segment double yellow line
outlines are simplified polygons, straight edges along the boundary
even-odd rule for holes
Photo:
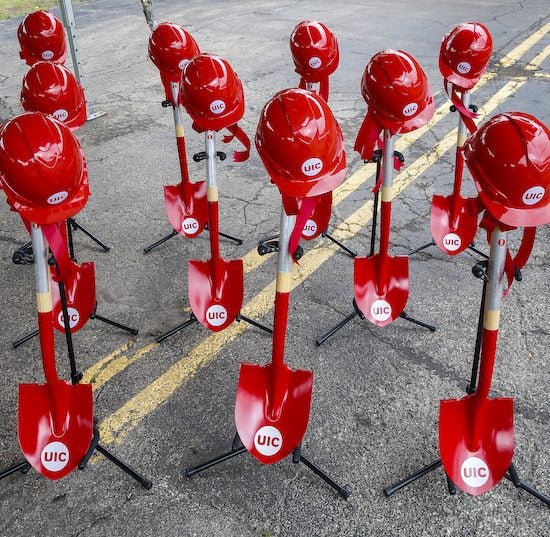
[[[213,361],[224,346],[248,329],[246,323],[235,323],[222,332],[211,334],[175,363],[159,377],[99,424],[103,443],[120,443],[131,430],[164,402],[202,367]],[[93,382],[96,389],[160,344],[152,342],[128,357],[125,353],[133,347],[131,343],[113,352],[86,371],[83,382]],[[429,151],[398,175],[394,184],[395,193],[400,193],[456,143],[456,128],[450,132]],[[299,285],[339,250],[337,246],[324,243],[302,257],[297,277],[292,281],[292,289]],[[338,240],[345,241],[356,235],[372,217],[373,202],[369,200],[341,223],[331,234]],[[244,306],[242,314],[259,319],[272,309],[276,283],[272,281]],[[490,114],[503,102],[525,84],[527,76],[513,78],[482,106],[481,111],[484,116]],[[550,24],[547,24],[511,51],[496,66],[507,67],[518,61],[525,53],[550,31]],[[373,175],[368,164],[357,171],[334,194],[334,205],[339,204]],[[430,124],[399,139],[396,144],[396,149],[402,152],[450,112],[448,102],[438,108]],[[254,249],[243,257],[245,272],[252,272],[265,261]],[[528,70],[537,69],[549,53],[548,46],[527,65]],[[485,75],[476,86],[477,90],[497,75],[494,71]]]

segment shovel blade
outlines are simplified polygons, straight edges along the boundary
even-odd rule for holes
[[[384,258],[379,254],[367,257],[356,257],[354,261],[354,293],[356,304],[367,319],[374,324],[381,327],[388,325],[400,316],[406,305],[409,293],[409,261],[408,256],[388,256]]]
[[[224,329],[232,323],[240,313],[242,307],[244,288],[243,264],[242,260],[232,260],[228,261],[220,259],[216,262],[212,260],[205,261],[193,260],[189,261],[188,278],[188,294],[191,307],[194,315],[201,324],[213,332],[218,332]]]
[[[470,494],[477,496],[487,492],[500,482],[511,465],[514,451],[513,406],[513,398],[498,398],[485,400],[482,404],[483,408],[476,412],[472,395],[459,400],[441,400],[440,405],[439,434],[439,445],[441,458],[445,471],[451,480],[461,489]]]
[[[93,408],[91,384],[82,384],[72,385],[60,380],[54,387],[50,384],[19,384],[18,426],[18,438],[21,449],[26,459],[40,474],[52,480],[60,479],[74,470],[87,452],[93,436]],[[54,408],[54,399],[58,407]]]
[[[450,255],[456,255],[464,250],[471,244],[475,237],[478,227],[478,219],[477,204],[475,198],[466,198],[459,196],[455,199],[451,196],[433,195],[432,200],[430,222],[431,230],[433,238],[439,248],[444,252]],[[452,207],[456,202],[456,207]]]
[[[332,192],[327,193],[319,196],[313,212],[307,221],[302,231],[301,235],[304,240],[313,240],[323,233],[328,227],[332,211]]]
[[[170,223],[176,232],[188,238],[192,238],[196,237],[204,230],[208,220],[207,195],[207,187],[205,181],[194,183],[189,183],[184,187],[188,189],[188,197],[184,193],[184,188],[182,184],[164,186],[164,191],[165,209]]]
[[[95,271],[94,262],[87,262],[76,266],[75,275],[67,279],[65,283],[65,289],[69,319],[69,324],[71,333],[75,333],[83,327],[90,318],[95,308],[96,302]],[[54,325],[57,330],[61,332],[65,330],[63,313],[58,284],[52,279],[50,283],[51,289],[54,320]]]
[[[283,364],[283,376],[287,381],[286,392],[279,409],[272,409],[270,400],[272,371],[273,365],[260,366],[253,364],[243,363],[240,370],[235,407],[235,419],[237,432],[243,444],[252,456],[264,464],[272,464],[287,457],[301,442],[306,431],[309,419],[312,393],[313,373],[307,370],[292,370]]]

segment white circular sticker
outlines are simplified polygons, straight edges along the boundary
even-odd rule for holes
[[[262,426],[256,433],[254,437],[254,446],[258,452],[265,456],[272,456],[279,452],[282,446],[282,436],[279,430],[272,426]]]
[[[65,200],[68,196],[68,192],[66,191],[61,191],[54,194],[53,194],[46,200],[48,204],[52,205],[56,205],[60,203]]]
[[[546,192],[542,186],[534,186],[525,191],[522,197],[522,200],[524,204],[529,206],[534,205],[540,201],[544,196]]]
[[[461,475],[464,482],[469,486],[474,488],[478,488],[484,485],[488,481],[490,473],[487,464],[481,459],[477,457],[469,457],[461,464]]]
[[[67,464],[69,460],[69,451],[66,445],[61,442],[56,441],[48,444],[44,447],[41,453],[41,463],[48,471],[55,472],[61,471]]]
[[[374,302],[371,307],[371,314],[374,319],[378,321],[385,321],[389,319],[392,313],[392,309],[389,303],[385,300],[379,299]]]
[[[464,61],[457,64],[457,71],[462,74],[466,74],[471,71],[471,66],[468,62]]]
[[[321,67],[322,63],[321,59],[318,57],[311,57],[308,62],[309,66],[313,69],[317,69]]]
[[[224,101],[219,99],[212,102],[211,101],[210,108],[211,112],[215,114],[219,114],[223,113],[226,107],[226,105]]]
[[[314,236],[317,231],[317,225],[315,221],[311,219],[308,219],[306,223],[302,232],[303,236],[307,237],[311,237]]]
[[[55,111],[54,111],[52,115],[56,119],[62,122],[66,121],[69,115],[67,110],[63,109],[59,109]]]
[[[190,217],[183,219],[182,225],[182,229],[184,233],[188,234],[192,234],[196,233],[199,227],[199,223],[198,222],[195,218]]]
[[[209,324],[213,326],[221,326],[227,319],[227,310],[223,306],[219,305],[212,305],[207,309],[206,314],[206,319]]]
[[[53,51],[49,50],[46,50],[41,53],[41,55],[42,59],[47,60],[51,60],[54,56],[54,55]]]
[[[453,252],[459,249],[461,245],[461,238],[457,234],[453,233],[449,233],[444,236],[443,240],[443,244],[447,250]]]
[[[413,116],[417,111],[418,109],[418,104],[413,102],[408,104],[403,108],[403,115],[407,117]]]
[[[317,175],[322,171],[323,167],[323,162],[318,158],[314,157],[306,160],[301,166],[301,170],[304,175],[311,177]]]
[[[72,307],[67,308],[69,319],[69,324],[70,328],[74,328],[78,324],[80,317],[78,310]],[[61,311],[58,316],[58,322],[61,327],[64,328],[64,318],[63,311]]]
[[[190,61],[189,59],[182,59],[179,63],[178,65],[179,69],[183,70]]]

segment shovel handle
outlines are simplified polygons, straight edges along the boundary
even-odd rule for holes
[[[186,153],[185,136],[183,121],[183,108],[179,101],[179,83],[171,81],[170,85],[172,93],[173,111],[174,124],[177,146],[180,167],[181,179],[185,192],[185,184],[189,182],[188,166]]]
[[[394,161],[394,138],[390,130],[386,129],[383,134],[384,138],[383,161],[383,180],[381,190],[381,210],[380,249],[380,254],[382,258],[387,257],[389,248],[389,240],[391,224],[391,206],[393,198],[393,183]]]
[[[36,294],[40,344],[43,367],[47,384],[57,383],[58,379],[56,369],[52,298],[51,294],[48,261],[48,248],[41,229],[39,226],[33,223],[31,226],[31,234],[34,256]]]
[[[458,117],[457,140],[457,144],[455,160],[455,167],[453,193],[452,218],[454,219],[458,211],[459,197],[461,193],[461,189],[464,165],[464,160],[462,150],[468,133],[466,125],[463,120],[460,113]],[[465,90],[462,94],[462,102],[466,110],[469,106],[470,102],[470,92]]]

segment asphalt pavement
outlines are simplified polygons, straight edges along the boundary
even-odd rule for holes
[[[352,493],[346,501],[304,464],[293,464],[290,458],[269,467],[244,453],[188,479],[184,470],[230,449],[235,432],[234,405],[240,362],[267,363],[271,353],[271,337],[243,321],[216,335],[196,323],[158,344],[154,337],[188,319],[187,260],[208,258],[207,234],[189,241],[177,235],[145,255],[142,248],[171,232],[164,210],[162,186],[179,182],[171,110],[160,106],[164,96],[158,71],[146,55],[149,31],[138,0],[97,0],[75,5],[78,41],[88,100],[93,112],[107,113],[77,131],[88,162],[92,197],[76,221],[110,247],[106,253],[80,230],[74,233],[77,260],[96,262],[98,315],[140,329],[137,337],[95,318],[74,336],[77,361],[86,381],[92,382],[102,444],[154,483],[147,491],[109,461],[96,455],[86,469],[52,482],[35,472],[11,474],[0,481],[0,536],[315,536],[550,536],[548,507],[506,479],[482,497],[448,493],[444,471],[439,467],[387,499],[382,489],[438,459],[438,400],[461,397],[469,381],[482,283],[470,271],[480,257],[470,250],[451,258],[433,246],[410,257],[410,295],[406,310],[410,316],[437,327],[435,333],[401,318],[382,329],[356,317],[324,344],[316,347],[315,340],[353,311],[353,260],[325,237],[303,244],[306,253],[295,269],[285,357],[292,368],[314,371],[313,408],[301,452]],[[336,198],[329,232],[362,256],[369,252],[374,164],[364,164],[352,147],[366,109],[359,87],[364,67],[374,53],[385,48],[403,49],[415,56],[427,73],[440,112],[423,132],[396,140],[406,159],[392,218],[391,252],[401,255],[431,240],[429,222],[431,195],[452,190],[456,115],[450,113],[437,63],[441,37],[458,23],[475,19],[488,25],[495,46],[486,79],[472,97],[483,118],[504,111],[527,111],[548,124],[550,13],[547,0],[462,2],[402,1],[154,1],[156,19],[181,24],[194,36],[203,51],[226,57],[243,81],[247,106],[241,126],[253,139],[261,107],[280,89],[298,85],[287,42],[293,27],[303,19],[319,19],[336,33],[340,46],[340,66],[331,79],[330,104],[343,129],[348,153],[348,181]],[[515,397],[515,465],[522,480],[550,495],[548,386],[550,226],[539,229],[532,257],[504,302],[492,397]],[[242,245],[224,239],[221,252],[226,259],[245,258],[245,315],[271,326],[276,255],[257,256],[257,241],[278,232],[280,200],[254,149],[248,162],[234,164],[229,157],[218,165],[221,231],[243,239]],[[12,253],[29,239],[19,218],[2,202],[0,209],[0,264],[3,302],[0,317],[0,471],[23,459],[17,441],[17,384],[43,381],[38,342],[34,339],[13,350],[11,342],[36,328],[33,267],[12,264]],[[21,17],[0,22],[0,122],[20,113],[19,91],[27,66],[19,59],[16,32]],[[203,136],[194,132],[185,117],[189,154],[203,150]],[[62,333],[57,336],[57,356],[61,374],[68,379],[68,361]],[[189,162],[192,178],[204,177],[204,163]],[[479,231],[475,246],[488,252],[485,234]],[[476,190],[468,177],[463,191],[472,196]],[[511,245],[517,246],[520,233],[510,232]]]

